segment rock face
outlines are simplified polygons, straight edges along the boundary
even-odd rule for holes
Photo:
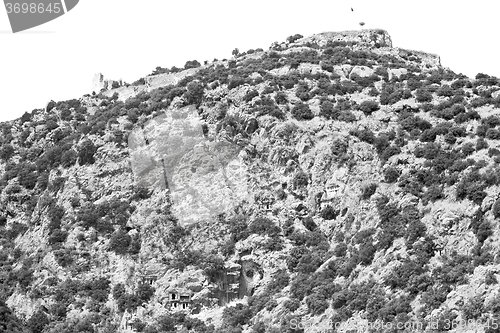
[[[187,224],[217,216],[218,214],[231,211],[237,204],[248,198],[247,183],[248,178],[246,168],[240,155],[241,148],[228,142],[213,143],[208,141],[203,133],[201,120],[193,106],[189,106],[182,109],[171,111],[156,117],[131,133],[128,140],[133,172],[138,182],[151,188],[169,189],[173,202],[173,210],[183,224]]]

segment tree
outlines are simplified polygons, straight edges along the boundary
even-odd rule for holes
[[[131,241],[131,237],[124,230],[120,228],[120,229],[113,233],[110,239],[109,244],[109,248],[117,254],[123,255],[127,253]]]
[[[370,198],[376,191],[377,187],[377,184],[373,183],[368,184],[370,185],[365,186],[362,190],[361,198],[362,200],[366,200]]]
[[[196,60],[190,60],[192,61],[187,61],[185,64],[184,69],[197,68],[201,66],[201,64]]]
[[[295,105],[294,105],[291,111],[291,112],[295,119],[300,120],[309,120],[315,117],[314,116],[314,115],[310,109],[309,105],[301,102]]]
[[[149,302],[149,301],[154,294],[155,293],[155,289],[150,285],[145,283],[140,283],[136,292],[137,295],[140,300],[146,303]]]
[[[74,149],[70,149],[65,151],[64,151],[61,157],[61,164],[64,168],[68,168],[72,166],[76,163],[78,155],[76,151]]]
[[[28,328],[34,333],[42,333],[42,332],[44,328],[49,322],[49,320],[47,316],[42,310],[38,310],[31,316],[27,323]]]
[[[292,43],[299,39],[303,38],[303,36],[299,34],[294,34],[296,35],[292,35],[286,38],[286,40],[288,43]]]
[[[374,112],[380,109],[379,105],[376,101],[366,100],[360,104],[359,109],[366,115],[370,115]]]
[[[22,325],[20,321],[5,303],[3,300],[0,300],[0,331],[8,333],[25,333],[26,331]]]
[[[94,154],[96,153],[97,149],[95,145],[89,140],[85,140],[78,148],[78,162],[80,165],[93,164],[95,161]]]
[[[399,170],[393,167],[388,167],[384,172],[384,180],[388,183],[393,183],[397,181],[400,175],[401,174]]]
[[[500,218],[500,199],[498,200],[496,200],[492,207],[492,212],[495,218]]]
[[[0,159],[1,159],[6,162],[7,161],[12,157],[14,153],[14,149],[12,145],[8,144],[5,144],[0,147]]]
[[[189,104],[194,104],[198,106],[201,104],[202,98],[204,93],[204,89],[203,84],[198,81],[193,81],[189,83],[188,82],[186,93],[185,91],[184,96],[186,99],[186,103]]]

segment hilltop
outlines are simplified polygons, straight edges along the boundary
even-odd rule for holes
[[[480,72],[474,79],[442,67],[438,55],[394,47],[386,30],[370,30],[322,33],[308,37],[293,35],[265,50],[233,51],[232,58],[209,62],[187,61],[184,68],[160,68],[131,84],[96,76],[93,92],[75,100],[53,102],[16,120],[0,124],[0,245],[2,318],[0,323],[13,331],[28,332],[309,332],[333,328],[347,332],[349,322],[385,324],[379,331],[393,332],[389,325],[406,324],[406,332],[419,331],[414,325],[436,332],[447,330],[453,321],[470,320],[489,333],[498,331],[494,324],[500,317],[499,303],[500,133],[500,79]]]

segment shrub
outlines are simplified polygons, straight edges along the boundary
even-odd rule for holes
[[[296,299],[289,299],[285,301],[283,305],[287,309],[291,312],[293,312],[297,310],[300,306],[300,302]]]
[[[481,296],[476,296],[470,299],[469,299],[467,303],[461,308],[464,318],[467,320],[475,320],[479,318],[484,312],[484,301]]]
[[[392,145],[385,148],[380,155],[380,160],[381,158],[382,163],[384,163],[391,157],[400,153],[401,151],[401,149],[397,146]]]
[[[66,240],[68,233],[63,231],[59,229],[55,229],[50,235],[48,239],[48,243],[51,245],[57,244],[60,243],[64,243]]]
[[[190,60],[192,61],[187,61],[185,64],[184,69],[197,68],[201,66],[201,64],[196,60]]]
[[[59,249],[54,251],[54,256],[57,263],[62,267],[66,267],[72,264],[74,260],[71,249]]]
[[[323,294],[315,293],[306,298],[306,303],[308,307],[309,312],[314,315],[319,315],[321,314],[328,308],[329,304],[326,298]]]
[[[310,91],[309,87],[306,82],[302,81],[300,81],[297,86],[296,92],[295,95],[300,99],[303,101],[306,101],[310,99],[311,97],[310,93],[308,92]]]
[[[244,325],[248,323],[252,316],[252,312],[248,306],[240,303],[234,306],[224,308],[222,316],[223,324],[232,327],[236,327]]]
[[[432,94],[428,91],[424,89],[417,89],[416,92],[416,100],[421,103],[427,102],[431,102],[432,100]]]
[[[279,233],[280,232],[280,228],[274,224],[271,220],[265,217],[258,217],[248,226],[248,230],[250,233],[266,235],[272,236]]]
[[[33,333],[42,333],[43,329],[49,324],[49,319],[46,314],[42,310],[38,310],[33,314],[27,322],[27,326],[31,331]]]
[[[372,236],[369,236],[361,243],[359,249],[358,258],[359,262],[363,265],[369,265],[372,261],[374,257],[376,250],[377,250],[372,241]]]
[[[314,116],[308,105],[304,103],[299,103],[295,105],[294,105],[291,111],[292,115],[298,120],[309,120],[313,118]]]
[[[465,143],[461,148],[462,153],[466,156],[468,156],[474,152],[475,150],[474,144],[471,142],[467,142],[469,143]]]
[[[33,189],[35,186],[38,178],[35,165],[30,163],[23,163],[18,165],[18,178],[19,184],[27,189]]]
[[[65,151],[64,151],[61,157],[61,164],[64,168],[68,168],[72,166],[76,163],[78,155],[78,154],[74,149],[70,149]]]
[[[329,205],[326,205],[322,210],[320,214],[323,219],[328,220],[332,220],[336,218],[339,213],[339,212]]]
[[[286,93],[280,91],[278,92],[277,92],[274,98],[276,103],[279,105],[287,104],[288,100]]]
[[[251,90],[246,93],[246,94],[243,98],[243,99],[245,102],[249,102],[255,97],[259,96],[259,95],[258,91],[254,90]]]
[[[109,248],[117,254],[123,255],[127,253],[131,241],[131,237],[124,230],[120,229],[119,230],[113,233],[110,239],[109,244]]]
[[[492,207],[492,212],[495,218],[500,218],[500,199],[498,200],[496,200]]]
[[[147,303],[155,293],[155,289],[150,285],[146,283],[140,283],[136,291],[136,294],[141,301]]]
[[[481,151],[479,150],[485,149],[489,147],[488,144],[484,138],[478,138],[476,142],[476,151]]]
[[[299,34],[294,34],[296,35],[292,35],[286,38],[286,40],[288,43],[292,43],[299,39],[303,38],[303,36]]]
[[[375,101],[365,100],[360,104],[359,108],[365,115],[369,115],[376,111],[380,108],[378,103]]]
[[[284,288],[289,284],[290,278],[286,270],[281,270],[274,274],[272,279],[267,288],[270,294],[274,294],[281,291]]]
[[[97,150],[95,146],[91,141],[87,140],[86,140],[79,146],[78,151],[78,163],[81,165],[92,164],[95,162],[94,155]]]
[[[5,144],[0,147],[0,159],[1,159],[5,162],[9,160],[13,155],[14,153],[14,149],[12,145],[8,144]]]
[[[363,188],[362,191],[361,198],[362,200],[366,200],[370,198],[376,191],[377,187],[377,184],[373,183],[371,183]]]
[[[434,142],[436,138],[436,131],[435,131],[432,129],[427,129],[421,133],[419,140],[422,142]]]
[[[309,181],[309,177],[308,176],[305,172],[301,171],[299,171],[294,175],[293,180],[293,184],[294,188],[297,188],[306,187]]]
[[[334,251],[334,255],[338,257],[345,257],[348,249],[347,244],[343,242],[341,242],[335,247]]]
[[[495,140],[500,139],[500,131],[496,129],[492,128],[489,128],[486,132],[486,138],[490,139],[494,139]]]
[[[333,103],[329,100],[326,100],[326,99],[321,102],[320,107],[320,116],[322,116],[326,118],[327,119],[337,119],[339,115],[339,111],[335,108]]]
[[[201,104],[204,92],[204,88],[203,84],[198,81],[192,81],[187,84],[186,91],[184,94],[184,97],[186,101],[186,104],[193,104],[197,106]]]
[[[387,183],[393,183],[397,181],[400,175],[400,171],[397,169],[393,167],[388,167],[388,168],[384,170],[384,178]]]

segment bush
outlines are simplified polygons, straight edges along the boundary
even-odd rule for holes
[[[297,310],[300,306],[300,302],[296,299],[289,299],[284,302],[284,307],[290,311],[291,312],[293,312]]]
[[[146,283],[140,283],[136,291],[136,294],[141,301],[145,303],[149,302],[149,301],[154,294],[155,293],[155,289],[150,285]]]
[[[254,90],[251,90],[246,93],[246,94],[243,98],[243,99],[245,102],[249,102],[255,97],[259,96],[259,95],[258,91]],[[277,101],[276,102],[279,104]]]
[[[484,138],[478,138],[476,142],[476,151],[481,151],[479,150],[485,149],[489,147],[488,144]]]
[[[296,35],[292,35],[286,38],[286,41],[289,43],[293,43],[297,40],[303,38],[303,36],[299,34],[294,34]]]
[[[78,163],[81,165],[92,164],[95,162],[94,155],[96,153],[97,149],[94,144],[90,141],[86,140],[79,146],[78,151]]]
[[[324,295],[318,293],[314,293],[306,298],[306,303],[308,307],[309,312],[313,315],[319,315],[321,314],[328,308],[329,304]]]
[[[70,265],[74,262],[74,257],[73,259],[72,251],[69,249],[59,249],[54,251],[54,256],[57,263],[62,267],[66,267]]]
[[[500,199],[499,199],[497,200],[496,200],[492,207],[492,212],[495,218],[500,218]]]
[[[306,101],[310,99],[311,98],[310,91],[310,90],[306,82],[302,81],[300,81],[297,86],[295,95],[300,99],[303,101]]]
[[[185,64],[184,69],[197,68],[201,66],[201,64],[196,60],[190,60],[192,61],[187,61]]]
[[[8,144],[5,144],[0,147],[0,159],[1,159],[5,162],[9,160],[13,155],[14,153],[14,149],[12,145]]]
[[[326,220],[332,220],[336,218],[338,216],[339,212],[329,205],[326,205],[322,210],[320,214],[321,217]]]
[[[295,105],[294,105],[291,111],[292,114],[295,119],[300,120],[309,120],[313,118],[314,116],[308,105],[304,103],[299,103]]]
[[[370,198],[376,191],[377,187],[377,184],[373,183],[371,183],[363,188],[362,191],[361,198],[362,200],[366,200]]]
[[[500,139],[500,131],[496,129],[492,128],[489,128],[486,132],[486,138],[496,140]]]
[[[236,327],[244,325],[248,323],[252,316],[252,312],[248,306],[240,303],[234,306],[224,308],[222,316],[223,326]]]
[[[280,228],[274,224],[271,220],[265,217],[258,217],[249,225],[248,230],[250,233],[272,236],[277,234],[280,232]]]
[[[270,283],[268,284],[267,289],[271,295],[281,291],[284,288],[289,285],[290,278],[286,270],[281,270],[276,273],[273,276]]]
[[[427,102],[431,102],[432,100],[432,94],[428,91],[424,89],[417,89],[416,92],[416,100],[421,103]]]
[[[384,170],[384,178],[387,183],[393,183],[397,181],[400,175],[401,174],[399,170],[393,167],[388,167],[388,168]]]
[[[434,142],[436,138],[436,131],[435,131],[432,129],[427,129],[421,133],[419,140],[422,142]]]
[[[63,231],[59,229],[55,229],[50,235],[48,239],[48,243],[51,245],[62,243],[64,243],[66,240],[68,233]]]
[[[33,333],[42,333],[44,327],[48,325],[49,323],[49,319],[45,313],[41,310],[38,310],[33,314],[27,322],[27,326],[31,331]]]
[[[309,179],[308,175],[304,172],[303,171],[299,171],[294,175],[293,180],[293,184],[294,188],[298,188],[305,187],[308,185]]]
[[[365,100],[360,104],[359,109],[366,115],[370,115],[374,112],[380,109],[379,104],[375,101]]]
[[[277,92],[274,98],[276,103],[276,104],[281,105],[285,104],[289,101],[288,100],[286,93],[285,93],[281,91]]]
[[[484,302],[483,298],[479,296],[476,296],[470,299],[469,299],[467,303],[461,309],[465,320],[475,320],[479,318],[484,312],[484,305],[483,307]]]
[[[70,149],[65,151],[64,151],[61,157],[61,164],[64,168],[68,168],[72,166],[76,163],[78,155],[78,154],[74,149]]]
[[[109,248],[117,254],[123,255],[127,253],[131,241],[131,237],[124,230],[120,229],[119,230],[113,233],[110,239],[109,244]]]

